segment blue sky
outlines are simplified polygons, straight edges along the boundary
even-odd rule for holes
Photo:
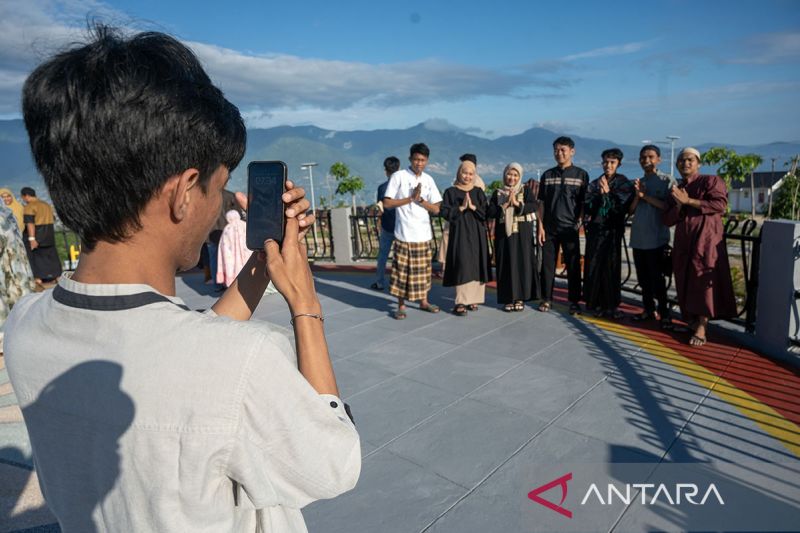
[[[486,137],[514,134],[537,125],[572,134],[632,144],[679,134],[679,144],[721,143],[748,144],[800,140],[800,1],[691,2],[680,0],[623,2],[447,1],[366,2],[262,1],[201,2],[138,0],[1,0],[0,5],[0,117],[19,116],[19,88],[36,61],[54,47],[79,37],[87,14],[132,29],[154,29],[174,34],[194,49],[217,84],[242,111],[250,126],[313,124],[335,130],[403,128],[427,121],[435,127],[460,129]]]

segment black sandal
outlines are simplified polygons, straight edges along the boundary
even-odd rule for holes
[[[479,308],[480,307],[476,304],[471,304],[467,306],[467,310],[470,311],[477,311]]]
[[[653,320],[656,318],[654,314],[643,311],[643,312],[632,317],[633,322],[640,322],[644,321]]]
[[[551,303],[548,301],[544,301],[542,302],[541,302],[538,308],[539,311],[545,313],[550,311],[551,307]]]
[[[463,304],[459,304],[455,306],[452,313],[458,316],[466,316],[467,314],[467,309]]]

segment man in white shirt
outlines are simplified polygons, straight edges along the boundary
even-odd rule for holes
[[[23,114],[35,160],[63,222],[80,235],[83,246],[80,264],[72,276],[63,276],[54,290],[25,297],[16,304],[6,324],[6,365],[28,429],[40,484],[47,503],[65,533],[93,531],[287,531],[306,532],[300,509],[314,500],[333,497],[354,487],[360,472],[360,440],[345,405],[340,399],[325,340],[322,313],[301,239],[314,220],[303,190],[288,182],[284,196],[286,223],[282,245],[267,240],[263,251],[253,254],[235,281],[207,313],[191,312],[175,294],[175,272],[196,266],[202,245],[218,216],[225,184],[245,153],[246,130],[238,110],[215,87],[190,49],[161,32],[125,36],[99,25],[90,42],[55,55],[34,70],[23,87]],[[296,350],[285,335],[250,318],[270,279],[289,304]]]
[[[430,149],[423,143],[416,143],[410,147],[409,167],[394,173],[391,177],[384,197],[384,207],[396,209],[394,256],[391,277],[390,293],[398,297],[398,308],[394,315],[397,320],[406,318],[405,300],[420,301],[420,309],[432,313],[439,313],[439,307],[428,302],[428,293],[431,287],[432,235],[430,216],[438,214],[442,197],[432,177],[424,171],[429,159]]]

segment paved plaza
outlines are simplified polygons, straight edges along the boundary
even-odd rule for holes
[[[443,307],[440,314],[429,314],[410,306],[406,321],[392,319],[393,298],[367,288],[372,279],[368,272],[321,269],[316,272],[331,353],[342,397],[350,404],[362,441],[363,464],[360,481],[353,491],[334,500],[312,503],[304,512],[311,533],[609,531],[619,532],[705,530],[770,531],[800,529],[800,371],[765,359],[717,329],[711,330],[710,343],[701,349],[687,347],[682,335],[636,325],[628,319],[617,322],[567,314],[563,300],[547,315],[527,307],[523,313],[506,313],[496,307],[494,290],[487,290],[487,305],[463,318],[450,314],[454,292],[435,283],[431,301]],[[4,368],[0,370],[0,530],[58,531],[39,494],[24,425]],[[192,310],[210,307],[214,294],[194,272],[179,278],[178,293]],[[287,308],[279,295],[268,295],[255,315],[290,334]],[[679,483],[698,488],[697,504],[675,504]],[[719,495],[706,494],[711,484]]]

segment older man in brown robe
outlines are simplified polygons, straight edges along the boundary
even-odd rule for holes
[[[663,223],[676,228],[672,255],[675,280],[679,304],[692,332],[689,344],[693,346],[703,346],[706,342],[706,332],[709,319],[736,316],[736,306],[725,240],[722,219],[727,207],[727,189],[723,180],[716,175],[699,175],[700,152],[693,148],[684,148],[679,154],[676,165],[683,179],[680,184],[672,188],[667,200],[667,207],[662,216]]]

